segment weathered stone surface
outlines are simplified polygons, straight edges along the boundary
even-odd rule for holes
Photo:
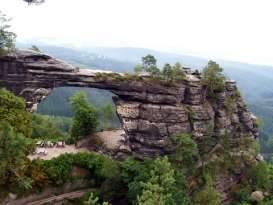
[[[180,106],[181,107],[175,106],[163,105],[143,104],[142,105],[140,109],[140,118],[143,119],[154,122],[164,122],[168,123],[183,122],[188,121],[188,115],[184,107]]]
[[[143,119],[150,121],[157,122],[157,121],[161,122],[163,118],[163,117],[160,111],[161,108],[160,105],[148,104],[142,104],[140,110],[140,118]]]
[[[207,104],[203,104],[201,105],[194,105],[189,107],[189,108],[192,113],[192,119],[197,120],[209,120],[213,119],[215,114],[214,113],[213,108]]]
[[[123,128],[127,133],[127,134],[137,132],[138,130],[138,120],[135,119],[123,118],[122,117],[121,121]]]
[[[29,109],[35,110],[38,104],[49,95],[53,88],[63,86],[69,86],[88,87],[104,89],[108,90],[117,95],[113,99],[117,109],[117,113],[126,134],[124,145],[117,150],[118,158],[122,158],[122,153],[131,154],[141,158],[167,154],[171,151],[169,144],[171,136],[175,134],[186,133],[191,133],[197,142],[202,141],[203,137],[208,135],[208,131],[212,131],[214,138],[221,137],[228,133],[232,139],[232,144],[236,145],[236,139],[240,139],[247,136],[253,138],[258,137],[258,132],[256,118],[248,110],[243,98],[238,95],[238,90],[235,81],[226,81],[225,90],[219,93],[215,93],[216,99],[212,99],[207,96],[206,88],[202,85],[199,74],[194,75],[189,71],[185,81],[178,84],[168,84],[153,80],[148,77],[144,78],[134,78],[126,79],[124,75],[116,73],[86,69],[77,69],[59,60],[43,54],[30,51],[17,51],[14,53],[0,57],[0,86],[8,88],[16,94],[25,98]],[[227,204],[231,201],[228,192],[232,184],[236,184],[238,179],[225,177],[219,179],[216,185],[221,193],[222,204]],[[226,101],[232,99],[232,109],[227,109]],[[225,187],[225,181],[228,185]],[[118,80],[123,77],[124,79]]]
[[[35,109],[39,103],[49,95],[53,88],[60,86],[70,86],[91,87],[105,89],[111,91],[118,96],[114,99],[117,109],[117,113],[121,121],[123,127],[129,140],[133,136],[141,136],[145,139],[149,137],[154,140],[169,137],[174,134],[192,132],[199,136],[206,135],[208,128],[213,129],[216,136],[223,135],[227,129],[236,132],[236,136],[242,136],[247,135],[257,136],[257,126],[256,120],[248,111],[245,103],[241,97],[237,97],[234,107],[233,113],[228,113],[223,105],[227,94],[233,92],[237,91],[236,81],[226,81],[226,92],[216,93],[216,99],[217,103],[210,102],[206,97],[206,89],[201,83],[200,79],[193,75],[188,74],[188,78],[184,82],[177,84],[163,84],[147,79],[116,80],[115,76],[122,77],[123,74],[85,69],[77,69],[59,60],[43,54],[30,51],[16,51],[16,52],[0,58],[0,86],[6,87],[21,96],[25,98],[29,107]],[[164,148],[159,152],[164,154]],[[145,143],[140,146],[145,147]]]
[[[165,123],[156,123],[145,120],[139,120],[138,123],[138,131],[141,132],[145,132],[143,133],[148,134],[152,137],[159,137],[167,135],[167,128]]]
[[[236,114],[232,114],[231,118],[231,122],[235,124],[236,124],[240,123],[239,116]]]
[[[191,131],[191,126],[189,122],[185,122],[183,123],[176,123],[168,125],[168,131],[169,135],[171,135],[183,133],[190,133]]]
[[[245,126],[247,130],[252,130],[254,127],[253,119],[251,114],[248,112],[245,112],[241,113],[241,114],[240,118],[242,122]]]
[[[130,103],[122,102],[124,103],[119,102],[117,105],[116,103],[117,113],[119,113],[119,116],[123,118],[131,118],[136,119],[134,118],[139,118],[139,109],[140,103],[134,102],[128,102]]]
[[[159,103],[164,104],[175,104],[179,102],[179,99],[176,98],[176,96],[163,94],[152,94],[148,93],[147,96],[147,101],[152,103],[161,104]]]
[[[220,103],[220,105],[224,104],[226,97],[226,93],[224,92],[217,92],[216,94],[215,92],[215,97],[217,101],[218,106]]]
[[[198,132],[206,134],[204,133],[208,132],[208,130],[212,128],[213,130],[213,124],[212,124],[208,121],[194,121],[193,124],[193,130]]]
[[[123,98],[127,98],[127,99],[131,100],[146,101],[147,97],[147,93],[145,92],[135,92],[125,91],[113,90],[112,92],[117,95]]]
[[[236,81],[232,80],[227,80],[226,83],[226,91],[231,92],[235,93],[233,92],[237,91]]]
[[[215,127],[218,128],[227,128],[231,123],[230,118],[220,117],[219,117],[215,119]]]

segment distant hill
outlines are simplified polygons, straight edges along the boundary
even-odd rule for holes
[[[113,70],[119,72],[126,72],[129,70],[133,70],[135,64],[131,62],[122,61],[109,57],[95,53],[91,52],[91,51],[75,49],[58,46],[38,45],[39,49],[44,52],[49,54],[55,57],[63,60],[69,63],[80,67],[97,68],[108,70]],[[29,48],[32,46],[31,45],[24,44],[20,43],[19,42],[18,47],[23,48]]]
[[[206,65],[207,61],[207,59],[206,59],[195,57],[185,55],[173,54],[175,53],[162,52],[149,49],[141,48],[86,48],[86,50],[96,53],[100,55],[104,56],[121,61],[129,62],[132,63],[136,64],[140,62],[142,57],[148,54],[150,54],[156,57],[159,66],[163,66],[166,63],[174,63],[179,62],[186,66],[188,66],[194,68],[200,68]]]
[[[166,63],[172,63],[181,62],[183,65],[191,67],[195,69],[201,69],[207,64],[208,59],[164,52],[162,52],[141,48],[90,48],[76,49],[59,46],[37,45],[42,51],[80,67],[95,68],[110,70],[118,72],[132,72],[135,65],[140,62],[142,57],[148,54],[154,55],[158,59],[158,63],[161,67]],[[264,122],[264,125],[262,129],[262,138],[263,144],[267,144],[269,136],[273,136],[273,128],[272,124],[273,120],[273,66],[253,65],[245,63],[226,61],[212,58],[212,60],[216,60],[224,69],[224,71],[229,78],[237,81],[238,85],[250,108],[257,116],[262,118]],[[77,89],[64,88],[66,89],[56,89],[52,96],[45,101],[39,108],[41,112],[59,115],[72,115],[68,104],[68,100],[71,95],[77,91]],[[99,92],[96,90],[88,90],[89,97],[95,105],[100,105],[101,102],[110,101],[112,96],[109,92],[108,94]],[[19,44],[19,47],[27,48],[32,45]],[[270,152],[271,147],[262,146],[266,151]]]

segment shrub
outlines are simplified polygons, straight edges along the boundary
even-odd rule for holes
[[[88,135],[94,133],[98,125],[97,113],[95,107],[93,106],[88,102],[86,94],[83,92],[78,92],[78,93],[71,97],[71,105],[74,113],[72,129],[71,130],[71,137],[76,141]]]
[[[32,122],[31,117],[31,113],[27,112],[25,109],[25,101],[21,98],[16,96],[12,93],[9,91],[5,89],[0,89],[0,122],[7,122],[13,127],[14,127],[15,131],[21,133],[26,137],[30,137],[32,132],[31,123]]]
[[[30,49],[31,50],[35,51],[36,52],[41,52],[41,50],[37,47],[39,46],[33,45],[32,45]]]
[[[43,140],[57,141],[61,141],[66,139],[67,137],[68,139],[68,132],[70,129],[72,122],[73,121],[69,118],[59,117],[36,114],[32,114],[32,127],[33,129],[32,134],[32,138]]]
[[[33,146],[32,141],[28,138],[24,137],[21,133],[17,133],[8,123],[3,123],[3,121],[0,125],[0,162],[1,160],[0,167],[0,185],[5,185],[9,186],[13,184],[20,184],[24,186],[24,182],[27,188],[28,181],[30,180],[26,180],[26,167],[29,161],[26,156],[32,151]]]
[[[260,163],[253,167],[252,166],[251,172],[252,182],[255,184],[253,184],[256,189],[260,189],[269,190],[270,188],[270,170],[269,165],[265,162],[260,162]]]
[[[169,64],[165,64],[164,68],[163,66],[163,70],[162,74],[167,81],[177,81],[184,80],[186,76],[180,63],[177,63],[173,66],[172,66]]]
[[[198,159],[198,149],[197,145],[190,134],[180,134],[172,136],[173,143],[175,146],[175,154],[173,154],[171,159],[173,160],[175,165],[179,167],[184,169],[191,170],[196,163],[196,162]]]
[[[137,65],[135,68],[135,72],[137,73],[144,72],[142,71],[149,73],[152,77],[156,77],[156,76],[160,75],[160,70],[157,66],[157,61],[155,57],[149,54],[150,55],[148,55],[144,57],[142,57],[142,63],[141,65]]]
[[[143,190],[140,196],[138,197],[137,202],[138,205],[152,205],[156,204],[161,205],[170,205],[175,204],[175,202],[173,198],[172,191],[175,184],[175,174],[174,169],[172,169],[171,165],[166,157],[165,157],[161,159],[159,158],[155,160],[152,166],[149,174],[149,178],[146,182],[142,182],[141,184],[143,188]]]
[[[207,86],[209,96],[214,96],[214,93],[223,91],[225,87],[225,77],[222,72],[223,72],[223,70],[217,63],[213,61],[209,61],[207,66],[203,69],[202,74],[202,83]]]
[[[220,205],[220,199],[219,194],[215,189],[213,183],[212,177],[208,175],[206,175],[205,178],[206,182],[204,186],[194,197],[194,204],[197,205]]]
[[[85,205],[100,205],[99,201],[99,198],[98,197],[94,195],[95,194],[91,192],[89,196],[87,201],[84,202]],[[109,203],[107,202],[103,202],[101,205],[109,205]]]
[[[128,193],[127,196],[130,201],[135,202],[136,202],[137,196],[142,192],[143,188],[140,182],[143,182],[148,180],[149,176],[149,168],[152,161],[147,159],[143,161],[143,162],[132,159],[128,159],[122,163],[122,170],[121,177],[124,184],[127,184],[128,189]]]
[[[44,161],[40,160],[36,160],[34,161],[41,171],[45,173],[47,177],[51,184],[59,185],[63,184],[71,179],[70,173],[73,166],[77,166],[89,170],[95,183],[101,182],[106,179],[118,178],[120,172],[119,167],[119,163],[105,156],[99,155],[93,153],[81,152],[83,153],[71,154],[64,154],[56,158],[49,160]]]

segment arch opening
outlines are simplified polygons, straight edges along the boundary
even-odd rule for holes
[[[120,156],[115,153],[118,153],[119,147],[125,143],[127,138],[126,137],[125,130],[122,128],[120,119],[117,114],[117,109],[115,104],[112,98],[118,97],[111,92],[107,90],[94,88],[76,87],[58,87],[54,88],[50,94],[42,99],[37,105],[37,109],[36,113],[41,116],[54,116],[54,118],[64,123],[64,126],[60,128],[66,130],[63,130],[68,137],[64,139],[68,144],[75,143],[77,148],[82,148],[87,149],[91,151],[97,151],[107,153],[109,153],[114,156]],[[72,123],[73,113],[70,104],[70,98],[79,91],[83,91],[87,94],[88,100],[96,109],[98,118],[99,125],[94,133],[90,133],[90,135],[80,138],[74,142],[70,135],[70,131],[72,127]],[[109,107],[110,105],[112,114],[109,115]]]
[[[46,98],[39,103],[37,109],[37,113],[49,115],[69,117],[73,117],[73,113],[71,109],[70,102],[70,98],[78,92],[83,90],[86,94],[90,103],[95,107],[98,113],[99,124],[99,129],[120,129],[121,125],[120,121],[116,113],[116,107],[112,99],[115,95],[109,91],[101,89],[93,88],[66,87],[58,87],[53,90]],[[109,120],[111,122],[105,122],[104,115],[104,108],[107,106],[111,106],[113,114]]]

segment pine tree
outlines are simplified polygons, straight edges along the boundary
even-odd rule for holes
[[[97,112],[94,106],[91,105],[88,101],[86,94],[83,92],[79,92],[72,96],[70,101],[71,103],[72,109],[74,113],[72,128],[71,132],[71,136],[75,141],[75,142],[81,138],[88,136],[88,135],[93,133],[96,129],[98,125],[98,121]]]

